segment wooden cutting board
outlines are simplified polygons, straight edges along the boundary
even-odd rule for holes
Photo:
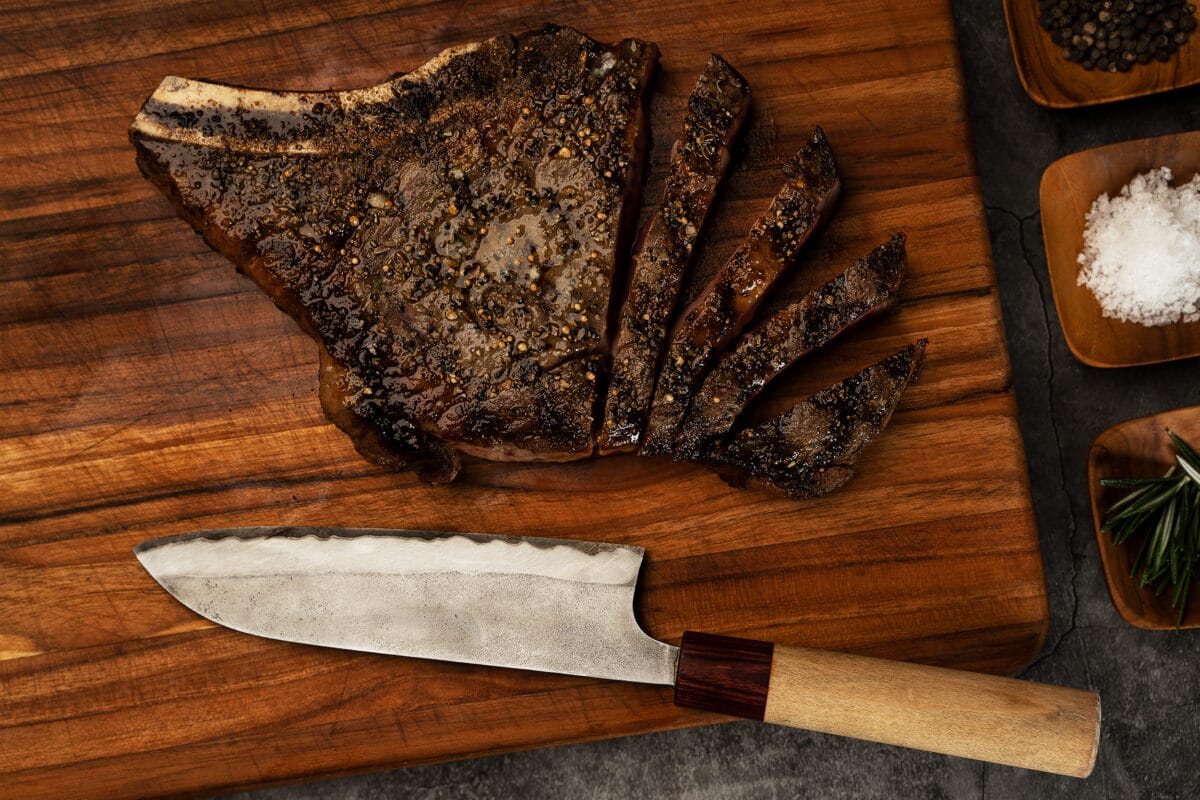
[[[2,292],[0,299],[0,778],[6,797],[174,795],[373,769],[713,722],[715,717],[675,709],[668,689],[323,650],[257,639],[214,627],[174,602],[140,569],[129,548],[145,538],[205,527],[263,524],[329,524],[502,532],[636,543],[649,549],[637,610],[649,633],[673,642],[688,627],[1007,674],[1018,670],[1038,652],[1046,632],[1047,603],[949,7],[945,0],[859,0],[821,3],[731,2],[424,4],[390,11],[367,1],[315,5],[167,2],[152,6],[120,1],[66,6],[38,2],[0,14]],[[804,503],[731,488],[700,468],[625,455],[576,465],[475,465],[454,485],[432,488],[365,463],[318,409],[315,345],[224,259],[209,250],[137,171],[125,131],[143,100],[167,73],[282,89],[355,87],[413,68],[447,46],[538,26],[551,19],[609,41],[633,35],[659,43],[664,59],[653,107],[654,144],[646,197],[657,197],[686,94],[710,51],[722,52],[755,87],[755,109],[703,246],[702,275],[716,268],[780,184],[780,166],[818,123],[824,126],[844,169],[845,201],[786,295],[828,277],[898,229],[908,232],[911,267],[899,311],[868,326],[796,372],[764,405],[772,411],[921,335],[930,338],[928,362],[885,435],[864,454],[859,477],[830,498]]]

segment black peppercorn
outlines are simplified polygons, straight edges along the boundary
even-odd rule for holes
[[[1111,72],[1127,71],[1137,64],[1145,64],[1153,60],[1167,62],[1188,39],[1190,33],[1196,29],[1195,4],[1181,0],[1038,0],[1040,25],[1060,48],[1064,59],[1079,63],[1086,70],[1098,69]]]

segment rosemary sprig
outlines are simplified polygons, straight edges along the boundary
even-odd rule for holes
[[[1102,530],[1109,533],[1117,545],[1139,536],[1144,537],[1132,565],[1131,574],[1142,588],[1151,586],[1156,594],[1161,594],[1168,586],[1173,587],[1171,606],[1177,609],[1177,628],[1182,622],[1189,590],[1200,558],[1200,454],[1176,434],[1167,431],[1175,449],[1175,463],[1162,477],[1101,479],[1103,487],[1133,489],[1130,493],[1115,502],[1106,510]]]

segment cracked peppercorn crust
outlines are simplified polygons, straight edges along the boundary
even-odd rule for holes
[[[708,463],[728,484],[740,488],[750,486],[775,490],[795,500],[828,494],[846,483],[854,475],[853,465],[860,453],[885,428],[906,388],[915,379],[923,363],[927,339],[922,339],[796,404],[786,413],[739,432],[726,444],[711,451],[700,463]]]
[[[735,346],[723,354],[701,385],[677,438],[674,457],[677,461],[699,459],[733,435],[735,424],[750,402],[773,380],[800,359],[823,346],[852,327],[893,307],[906,265],[905,235],[897,234],[834,278],[796,302],[780,310],[740,337]]]
[[[816,128],[803,148],[784,166],[786,181],[763,216],[757,220],[742,243],[691,305],[684,309],[676,323],[656,385],[652,407],[639,452],[646,455],[669,454],[674,450],[676,437],[702,379],[717,358],[746,325],[767,292],[783,272],[792,265],[806,242],[832,211],[840,193],[840,181],[834,156],[820,126]]]
[[[597,439],[600,454],[637,449],[649,413],[664,344],[699,234],[730,160],[730,147],[750,108],[750,89],[743,77],[718,55],[711,56],[689,98],[683,129],[671,152],[671,171],[667,177],[662,200],[641,231],[631,262],[630,285],[617,328],[613,351],[613,369]]]
[[[457,475],[460,453],[496,460],[571,460],[592,454],[597,385],[609,347],[606,332],[621,253],[636,206],[646,134],[645,100],[658,48],[633,39],[606,47],[571,29],[552,25],[517,37],[502,36],[447,51],[412,73],[366,89],[343,92],[264,92],[168,78],[147,102],[130,130],[142,170],[211,244],[230,258],[322,344],[321,400],[329,418],[349,433],[364,456],[393,467],[417,469],[425,481],[443,482]]]

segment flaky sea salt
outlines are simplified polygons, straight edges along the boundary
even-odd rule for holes
[[[1178,188],[1171,188],[1172,170],[1164,167],[1137,176],[1115,197],[1099,196],[1086,216],[1083,249],[1077,258],[1081,268],[1077,283],[1090,289],[1101,305],[1104,316],[1151,326],[1200,320],[1200,174]]]

